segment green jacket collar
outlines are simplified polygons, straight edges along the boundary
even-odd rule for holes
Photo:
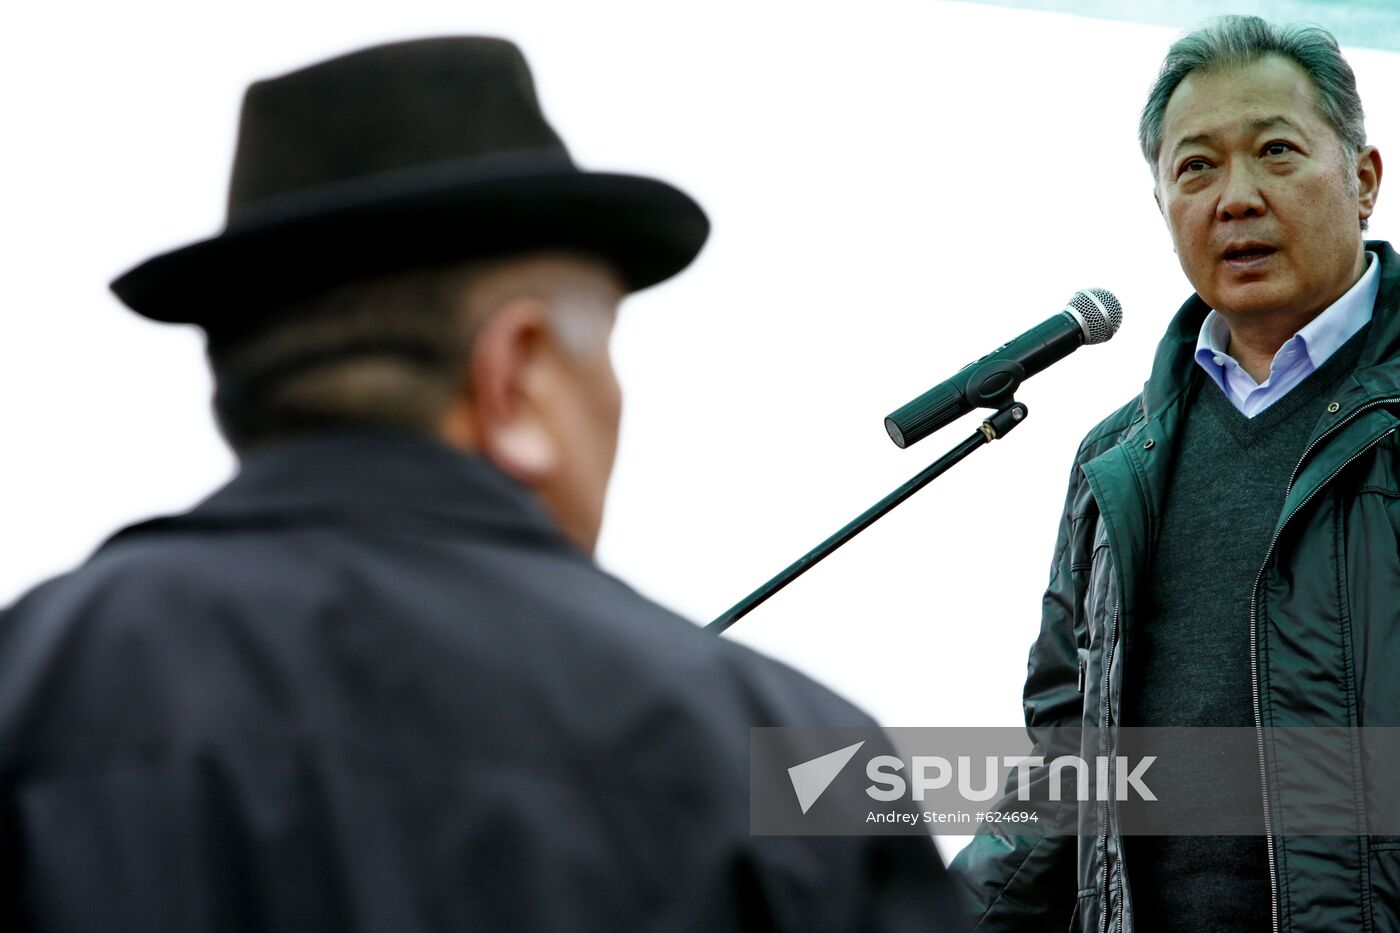
[[[1366,241],[1366,248],[1378,253],[1381,264],[1381,282],[1370,330],[1355,372],[1355,385],[1348,395],[1347,406],[1363,404],[1368,399],[1400,394],[1400,258],[1387,241]],[[1194,293],[1176,313],[1157,349],[1151,374],[1141,395],[1141,413],[1148,421],[1157,418],[1185,391],[1195,370],[1194,353],[1200,329],[1210,308]]]

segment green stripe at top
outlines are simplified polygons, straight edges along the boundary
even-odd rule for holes
[[[1067,13],[1098,18],[1173,26],[1186,30],[1213,16],[1226,12],[1257,15],[1274,22],[1310,22],[1319,24],[1331,31],[1343,46],[1400,50],[1400,0],[1245,0],[1227,5],[1213,0],[969,0],[992,5]]]

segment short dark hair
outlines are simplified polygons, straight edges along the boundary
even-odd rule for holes
[[[207,331],[207,353],[215,381],[214,410],[219,430],[237,454],[316,428],[353,425],[374,425],[431,435],[459,388],[477,322],[461,303],[475,266],[465,265],[420,268],[360,279],[264,312],[261,325]]]
[[[1364,114],[1353,71],[1341,53],[1335,37],[1323,27],[1307,24],[1271,24],[1257,16],[1225,15],[1212,20],[1177,40],[1169,49],[1142,112],[1139,125],[1139,144],[1156,180],[1165,111],[1175,89],[1191,72],[1246,66],[1270,55],[1282,56],[1296,63],[1308,76],[1315,87],[1317,108],[1335,131],[1346,152],[1359,153],[1366,145]]]

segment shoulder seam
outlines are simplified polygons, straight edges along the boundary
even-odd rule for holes
[[[1106,438],[1122,433],[1132,421],[1131,414],[1135,407],[1140,404],[1141,395],[1139,395],[1117,409],[1092,429],[1081,442],[1077,451],[1076,459],[1082,461],[1086,450]]]

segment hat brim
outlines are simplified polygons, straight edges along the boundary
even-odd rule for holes
[[[255,320],[260,311],[355,277],[419,265],[553,249],[593,254],[613,264],[630,292],[658,283],[686,268],[699,252],[710,230],[707,216],[692,198],[670,185],[652,178],[558,167],[484,172],[476,168],[445,165],[434,170],[343,185],[284,199],[233,219],[221,234],[145,260],[110,283],[113,291],[130,309],[152,320],[209,327]]]

